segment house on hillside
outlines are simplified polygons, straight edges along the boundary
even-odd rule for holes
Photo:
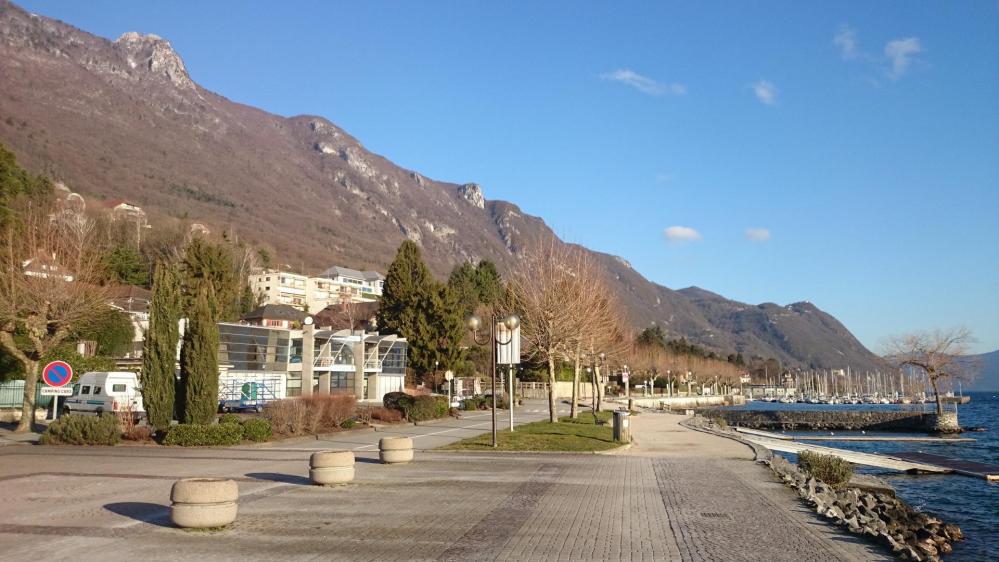
[[[375,271],[360,271],[342,267],[334,266],[315,277],[279,270],[269,270],[249,276],[249,283],[252,291],[266,304],[280,304],[289,305],[304,311],[313,312],[320,311],[330,306],[345,303],[375,302],[382,294],[385,276]]]
[[[124,200],[114,200],[104,203],[109,210],[112,220],[123,220],[134,221],[141,225],[145,225],[146,221],[146,213],[139,206]]]

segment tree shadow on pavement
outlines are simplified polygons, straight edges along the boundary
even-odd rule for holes
[[[248,473],[244,475],[247,477],[262,480],[296,485],[311,486],[312,482],[309,478],[295,475],[277,473],[263,472],[261,473]]]
[[[158,504],[139,502],[120,502],[116,503],[105,504],[103,508],[114,513],[142,522],[164,527],[174,528],[170,520],[170,507]]]

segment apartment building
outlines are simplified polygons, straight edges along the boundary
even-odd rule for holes
[[[335,265],[314,278],[284,271],[269,270],[249,277],[250,289],[261,298],[261,304],[281,304],[288,305],[313,313],[319,312],[330,305],[340,304],[346,301],[355,302],[372,302],[381,296],[385,277],[376,271],[360,271]]]

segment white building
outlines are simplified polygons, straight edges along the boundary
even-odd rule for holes
[[[385,277],[376,271],[361,271],[335,266],[315,277],[311,277],[284,271],[270,270],[249,277],[249,283],[252,291],[261,298],[261,304],[284,304],[314,313],[320,311],[328,306],[345,302],[372,302],[381,296]]]

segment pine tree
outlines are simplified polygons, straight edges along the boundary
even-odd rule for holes
[[[188,312],[188,318],[181,355],[181,381],[184,396],[182,418],[186,423],[205,424],[211,423],[217,410],[218,402],[218,382],[219,376],[217,356],[219,345],[219,333],[212,305],[214,298],[213,289],[210,284],[204,284],[199,287],[193,303]]]
[[[422,307],[426,306],[426,295],[437,283],[430,271],[422,260],[420,249],[414,242],[407,240],[400,245],[396,256],[387,273],[378,313],[378,324],[383,333],[396,333],[408,339],[415,334]]]
[[[178,322],[180,317],[181,299],[179,274],[174,264],[160,263],[155,268],[149,319],[149,326],[145,336],[141,377],[143,400],[150,424],[158,430],[166,430],[173,418],[175,398],[175,371],[176,349],[179,338]]]
[[[490,305],[498,303],[504,296],[505,289],[501,278],[496,268],[495,264],[487,260],[481,260],[475,270],[476,284],[478,288],[478,296],[481,303]]]
[[[480,303],[480,296],[479,277],[476,269],[470,262],[465,262],[453,269],[448,280],[448,288],[456,300],[458,305],[461,309],[463,318],[473,314]]]
[[[184,286],[187,299],[186,308],[190,309],[199,293],[199,288],[206,283],[211,286],[213,296],[210,302],[211,313],[215,321],[230,321],[238,318],[243,296],[236,275],[231,247],[195,238],[190,243],[185,250],[184,263]]]

